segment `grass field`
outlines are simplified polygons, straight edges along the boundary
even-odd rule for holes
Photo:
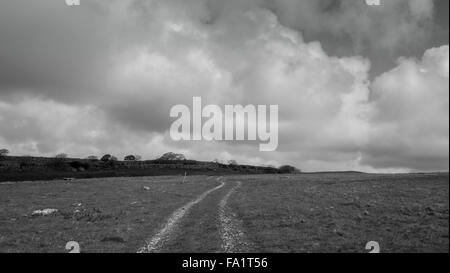
[[[183,177],[177,176],[126,178],[104,178],[69,181],[53,181],[0,183],[0,252],[67,252],[64,247],[68,241],[78,241],[82,252],[135,252],[154,241],[155,252],[222,252],[232,249],[237,252],[367,252],[364,245],[369,241],[378,241],[382,252],[449,252],[449,174],[372,175],[352,173],[338,174],[322,174],[231,176],[222,177],[200,176],[190,177],[182,184]],[[58,213],[48,216],[32,216],[32,211],[47,208],[57,209]],[[247,242],[244,249],[238,242]]]

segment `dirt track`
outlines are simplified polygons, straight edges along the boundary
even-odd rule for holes
[[[221,184],[211,189],[206,191],[200,195],[194,200],[173,212],[159,231],[149,239],[145,246],[139,249],[137,253],[173,252],[181,250],[191,252],[200,252],[205,250],[205,246],[210,246],[209,252],[220,252],[235,253],[250,252],[251,248],[242,229],[240,221],[235,214],[227,204],[228,200],[240,187],[242,183],[239,181],[235,182],[227,181],[222,176],[215,179]],[[203,234],[210,233],[212,227],[216,231],[212,233],[214,238],[205,239]],[[203,224],[205,223],[216,223],[216,227]],[[197,212],[203,212],[201,215]]]

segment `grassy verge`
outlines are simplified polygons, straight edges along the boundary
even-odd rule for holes
[[[0,184],[0,252],[66,252],[65,245],[68,241],[77,241],[80,245],[82,252],[136,252],[139,247],[145,245],[145,240],[157,230],[171,212],[189,201],[202,192],[217,184],[214,180],[207,180],[203,177],[190,177],[188,183],[180,184],[180,177],[166,177],[150,178],[114,178],[82,180],[71,182],[58,181],[50,182],[6,184]],[[58,209],[57,213],[51,216],[39,217],[31,216],[32,211],[47,208]]]
[[[366,252],[365,246],[368,241],[378,241],[382,252],[449,252],[449,174],[411,175],[326,174],[296,175],[294,176],[258,176],[237,178],[245,182],[242,188],[232,199],[233,208],[244,222],[244,231],[256,245],[256,251],[269,252]]]

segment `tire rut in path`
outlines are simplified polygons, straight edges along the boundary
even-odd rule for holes
[[[188,214],[191,208],[202,201],[211,193],[223,187],[225,183],[220,181],[221,178],[216,179],[221,183],[220,185],[203,193],[194,200],[188,203],[182,207],[178,209],[171,215],[166,223],[161,230],[150,239],[145,246],[142,247],[136,252],[141,253],[148,253],[157,252],[161,249],[165,242],[171,239],[173,233],[178,226],[181,219],[187,214]]]
[[[228,253],[246,253],[250,252],[252,248],[252,244],[247,240],[245,235],[242,229],[242,223],[228,205],[228,201],[231,195],[237,191],[241,186],[242,182],[238,181],[236,185],[226,194],[219,204],[219,213],[220,231],[220,235],[222,239],[222,248],[223,252]]]

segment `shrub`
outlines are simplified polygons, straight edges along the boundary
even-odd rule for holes
[[[124,161],[136,161],[136,156],[132,155],[127,155],[129,156],[125,156]]]
[[[89,164],[87,163],[82,162],[78,161],[73,161],[69,163],[70,167],[71,167],[78,170],[82,168],[86,170],[89,169]]]
[[[47,167],[49,167],[51,169],[65,169],[67,166],[65,161],[64,158],[55,158],[47,163]]]
[[[5,149],[0,149],[0,157],[2,157],[6,156],[10,153],[9,150]]]
[[[59,153],[61,154],[57,154],[55,157],[55,158],[60,159],[64,159],[68,158],[68,155],[64,153]]]
[[[279,169],[280,173],[284,173],[291,174],[300,173],[302,172],[298,169],[292,166],[286,165],[279,167]]]
[[[104,155],[101,159],[101,161],[106,162],[110,161],[112,156],[109,154]]]
[[[161,161],[181,161],[186,160],[186,157],[182,154],[180,154],[169,152],[161,156],[158,160]]]
[[[230,160],[229,159],[228,164],[232,166],[237,166],[238,164],[236,160]]]

